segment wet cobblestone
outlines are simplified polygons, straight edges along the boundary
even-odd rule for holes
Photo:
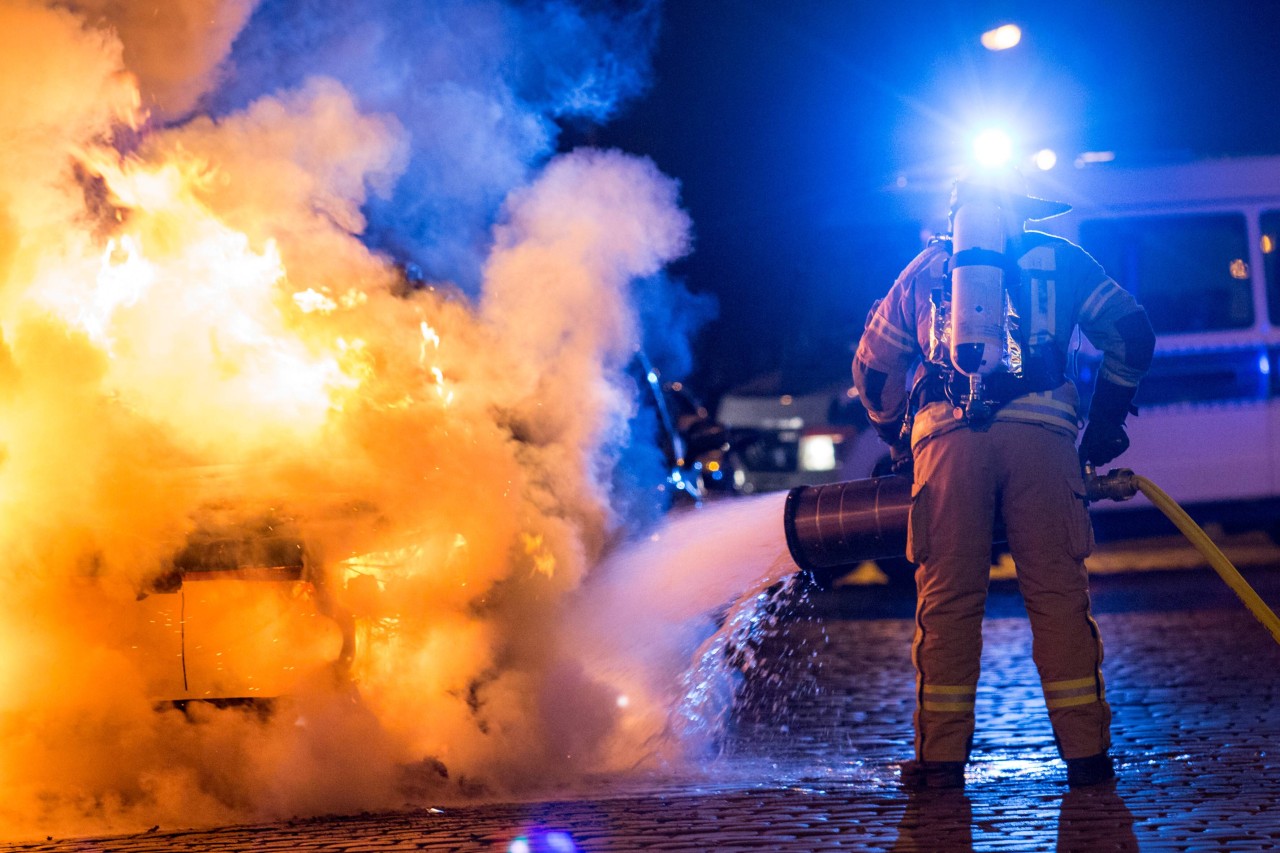
[[[767,664],[746,681],[723,752],[697,779],[654,779],[626,788],[606,785],[594,797],[546,802],[487,804],[388,814],[298,820],[269,824],[103,838],[0,844],[0,850],[51,853],[150,853],[154,851],[333,851],[337,853],[398,853],[402,851],[784,851],[867,850],[922,851],[1269,850],[1280,846],[1280,648],[1243,608],[1099,613],[1119,779],[1116,785],[1078,791],[1066,789],[1030,653],[1030,629],[1023,618],[987,618],[974,757],[965,791],[906,795],[897,785],[897,762],[909,757],[913,678],[909,660],[910,619],[849,619],[821,605],[764,640],[760,650]]]

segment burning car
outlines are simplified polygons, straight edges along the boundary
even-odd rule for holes
[[[248,511],[235,500],[214,498],[202,503],[191,519],[192,529],[161,571],[145,581],[137,597],[139,635],[133,644],[140,668],[151,675],[147,692],[157,700],[183,706],[194,700],[224,703],[271,699],[294,691],[300,681],[323,669],[340,680],[349,678],[357,647],[356,621],[346,602],[348,583],[359,593],[361,574],[344,561],[329,566],[308,533],[320,528],[368,526],[376,519],[372,507],[356,502],[334,501],[321,519],[292,512],[285,501],[261,510]],[[237,472],[222,470],[188,473],[204,483],[233,481]]]
[[[381,533],[386,521],[369,502],[333,496],[296,501],[283,494],[265,505],[261,494],[246,500],[240,493],[242,479],[264,480],[237,465],[183,472],[202,496],[184,541],[140,588],[137,602],[140,630],[133,643],[141,668],[151,673],[149,693],[159,702],[185,708],[193,700],[218,705],[257,703],[265,708],[320,672],[354,684],[356,659],[372,645],[391,642],[399,626],[393,601],[414,565],[449,559],[466,541],[461,537],[444,549],[402,530],[390,540]],[[713,419],[689,389],[679,382],[665,382],[641,352],[628,371],[639,393],[634,444],[660,457],[665,475],[659,485],[658,504],[665,509],[701,503],[708,495],[732,493],[732,433]],[[335,542],[343,543],[338,554],[324,552]]]

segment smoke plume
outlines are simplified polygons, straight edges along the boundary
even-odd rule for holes
[[[648,747],[627,739],[615,690],[562,630],[572,595],[626,528],[614,473],[638,402],[624,370],[639,345],[656,336],[641,323],[691,301],[661,271],[690,246],[676,185],[642,158],[592,149],[556,155],[557,120],[601,121],[642,87],[654,17],[647,4],[478,2],[372,3],[200,0],[176,3],[0,1],[0,429],[0,739],[0,824],[8,837],[189,825],[510,793],[635,764]],[[190,699],[272,699],[254,706]]]

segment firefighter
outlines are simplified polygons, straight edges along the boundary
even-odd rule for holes
[[[1110,716],[1101,669],[1104,648],[1090,608],[1084,559],[1094,547],[1081,466],[1106,464],[1130,444],[1124,428],[1137,387],[1152,361],[1155,337],[1144,309],[1079,246],[1025,226],[1066,212],[1070,205],[1031,197],[1017,171],[1003,170],[957,180],[952,192],[949,235],[936,239],[908,265],[871,312],[853,362],[854,380],[871,420],[890,449],[896,472],[913,474],[907,556],[916,564],[917,608],[912,657],[916,671],[915,760],[902,763],[902,782],[909,787],[962,787],[976,720],[974,713],[994,523],[1000,513],[1033,633],[1033,652],[1055,739],[1072,788],[1114,779],[1110,749]],[[1103,355],[1079,449],[1080,396],[1067,370],[1069,342],[1076,326]]]

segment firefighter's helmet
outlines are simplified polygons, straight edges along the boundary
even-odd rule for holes
[[[1070,204],[1036,197],[1029,195],[1026,180],[1022,174],[1012,167],[979,171],[958,179],[953,186],[950,204],[950,213],[952,217],[960,206],[966,202],[978,200],[994,203],[1002,209],[1025,221],[1038,221],[1048,219],[1068,212],[1072,208]]]

